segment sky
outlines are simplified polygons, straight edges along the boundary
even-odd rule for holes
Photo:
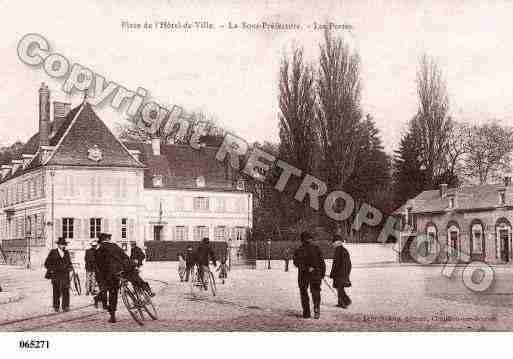
[[[180,105],[187,109],[199,109],[216,116],[221,125],[249,141],[278,141],[278,73],[281,56],[295,44],[303,47],[310,62],[318,58],[322,32],[307,27],[315,23],[331,22],[352,25],[352,31],[337,31],[360,54],[362,65],[362,105],[364,112],[372,115],[381,133],[385,148],[390,154],[396,149],[407,122],[415,114],[417,107],[415,76],[419,58],[424,53],[434,57],[442,69],[449,91],[451,114],[456,120],[473,122],[497,119],[507,124],[513,124],[512,82],[513,78],[513,3],[497,1],[263,1],[100,1],[44,1],[36,2],[0,0],[0,64],[0,144],[5,145],[19,139],[25,142],[38,128],[38,89],[42,81],[50,87],[52,100],[81,103],[81,93],[65,94],[62,90],[63,79],[51,79],[43,69],[26,65],[17,56],[17,44],[26,33],[39,33],[49,41],[52,51],[62,54],[72,63],[78,63],[131,90],[141,87],[147,89],[152,99],[164,106]],[[208,21],[216,27],[212,30],[128,30],[121,27],[123,21],[142,24],[158,21]],[[270,31],[228,28],[228,24],[257,23],[262,21],[301,24],[302,31]],[[125,113],[105,106],[96,110],[109,127],[126,119]]]

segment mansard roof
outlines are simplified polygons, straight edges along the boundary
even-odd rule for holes
[[[130,149],[140,151],[140,161],[144,163],[145,167],[144,176],[144,187],[158,189],[185,189],[206,190],[229,191],[236,191],[235,180],[235,174],[229,165],[216,159],[217,147],[204,147],[198,150],[194,149],[190,146],[186,145],[166,144],[161,144],[160,155],[154,155],[151,144],[139,142],[128,142],[124,144]],[[162,186],[154,186],[153,180],[157,176],[162,176]],[[203,177],[205,186],[197,186],[197,180],[199,177]]]
[[[49,145],[54,148],[46,163],[43,163],[39,147],[39,132],[32,136],[22,149],[22,154],[31,154],[35,156],[26,167],[21,166],[15,171],[13,171],[0,181],[3,182],[45,165],[81,166],[94,167],[124,167],[141,168],[145,166],[132,156],[124,145],[114,136],[110,130],[96,114],[89,103],[83,103],[70,111],[65,117],[56,119],[50,123]],[[96,146],[101,152],[101,160],[95,162],[89,158],[89,150]]]
[[[413,213],[432,213],[443,212],[450,209],[449,202],[451,197],[455,198],[455,207],[450,210],[470,212],[471,211],[488,210],[496,208],[513,206],[513,186],[504,186],[504,184],[494,184],[471,185],[448,189],[446,195],[442,197],[439,190],[430,190],[424,191],[412,199],[409,200],[402,206],[393,213],[398,214],[404,213],[409,207]],[[500,204],[499,191],[505,191],[505,204]]]

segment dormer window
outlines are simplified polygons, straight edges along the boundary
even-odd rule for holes
[[[243,191],[245,187],[245,183],[243,179],[238,179],[236,185],[236,189],[242,191]]]
[[[449,200],[449,208],[452,209],[455,207],[455,199],[454,197],[450,197]]]
[[[205,178],[202,176],[198,176],[200,177],[197,177],[196,181],[196,185],[198,188],[202,188],[205,187],[206,183],[205,182]]]
[[[161,175],[157,175],[153,176],[153,186],[156,187],[162,187],[163,185],[163,176]]]
[[[506,204],[506,197],[505,190],[501,190],[500,189],[499,194],[500,205],[503,206]]]

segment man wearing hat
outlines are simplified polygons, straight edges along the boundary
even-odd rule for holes
[[[319,247],[309,241],[314,238],[310,233],[305,231],[300,234],[301,246],[294,252],[293,261],[295,266],[298,267],[298,284],[300,292],[302,309],[303,309],[303,318],[311,318],[309,294],[308,296],[308,288],[310,288],[314,310],[314,319],[320,319],[321,286],[321,282],[326,273],[326,268],[322,252]]]
[[[51,249],[45,261],[44,265],[47,270],[45,277],[46,278],[51,280],[53,291],[53,309],[58,313],[61,307],[63,311],[69,311],[70,299],[69,291],[70,287],[70,271],[73,269],[69,253],[66,249],[67,241],[61,236],[56,243],[57,245],[57,249]]]
[[[132,261],[138,268],[142,266],[145,255],[143,251],[140,247],[137,246],[136,242],[131,242],[131,247],[130,258]]]
[[[331,270],[330,276],[333,280],[333,287],[337,288],[338,300],[337,307],[346,308],[351,304],[351,300],[345,291],[346,288],[351,286],[350,275],[352,266],[349,253],[343,244],[344,242],[340,235],[334,235],[332,244],[335,249],[334,257]]]
[[[86,296],[90,294],[96,294],[96,281],[95,277],[96,267],[96,260],[95,260],[98,243],[96,239],[90,242],[90,248],[85,251],[85,258],[86,280]]]
[[[117,245],[111,242],[111,234],[101,232],[98,236],[99,247],[96,253],[97,279],[100,286],[100,293],[94,299],[96,308],[100,300],[104,305],[108,303],[107,309],[109,310],[110,316],[109,322],[116,323],[115,313],[117,309],[117,305],[119,288],[119,273],[123,272],[125,277],[135,286],[137,286],[148,292],[152,296],[154,295],[148,283],[142,280],[136,270],[134,265],[124,251]]]

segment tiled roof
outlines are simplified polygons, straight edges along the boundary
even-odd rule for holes
[[[455,206],[454,210],[459,211],[468,211],[501,207],[499,192],[501,190],[505,190],[505,206],[513,206],[513,186],[504,187],[504,184],[483,184],[485,185],[464,186],[448,189],[446,195],[442,198],[439,190],[430,190],[424,191],[414,198],[409,200],[402,206],[393,213],[403,213],[408,207],[412,206],[412,213],[425,213],[442,212],[449,209],[449,198],[453,195],[455,199]]]
[[[217,161],[215,157],[218,149],[214,147],[204,147],[198,150],[186,145],[161,144],[160,155],[154,156],[151,144],[136,142],[128,142],[124,144],[131,150],[138,150],[141,152],[140,157],[141,162],[146,166],[144,180],[144,188],[183,189],[212,190],[235,191],[234,178],[233,172],[227,164]],[[153,184],[153,177],[158,175],[162,176],[162,187],[155,187]],[[205,187],[197,187],[197,178],[201,176],[205,179]]]
[[[116,167],[143,167],[117,139],[103,122],[93,111],[89,103],[75,107],[69,112],[66,117],[57,119],[50,123],[50,132],[49,145],[56,148],[47,164],[54,165]],[[22,153],[36,155],[26,167],[21,166],[2,180],[3,182],[41,166],[41,158],[39,151],[39,133],[35,133],[29,140],[22,149]],[[102,152],[102,159],[96,163],[88,158],[89,149],[93,148],[96,144]]]

